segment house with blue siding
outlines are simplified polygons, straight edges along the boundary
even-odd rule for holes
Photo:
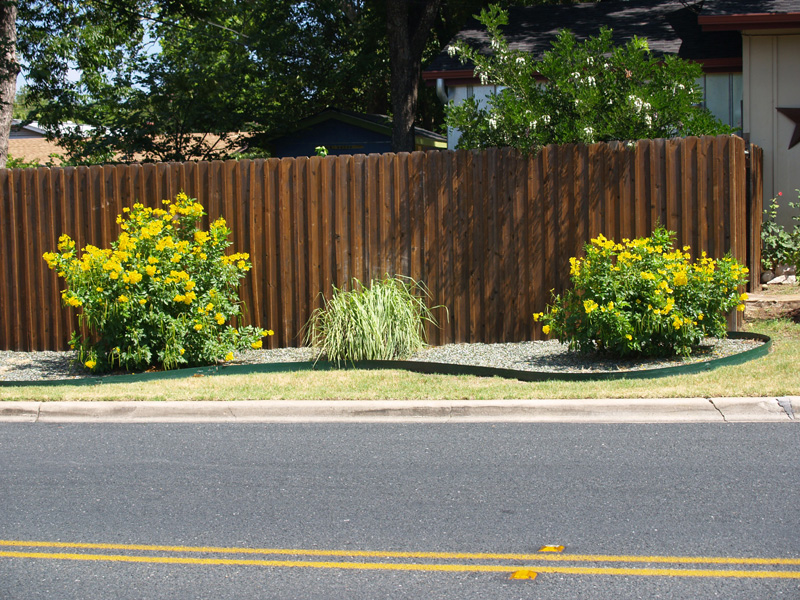
[[[292,131],[272,139],[267,144],[272,156],[280,158],[287,157],[312,156],[316,154],[315,147],[324,146],[327,150],[329,155],[382,153],[391,152],[392,122],[389,116],[366,114],[330,108],[298,123]],[[415,150],[447,149],[447,141],[445,136],[419,128],[415,128]]]

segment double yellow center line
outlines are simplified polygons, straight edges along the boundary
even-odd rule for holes
[[[15,550],[0,550],[0,558],[14,558],[135,563],[199,565],[230,565],[335,569],[408,571],[514,573],[522,570],[537,573],[678,577],[800,579],[800,565],[800,558],[742,558],[720,557],[616,555],[589,555],[542,552],[531,553],[415,552],[347,550],[258,548],[88,543],[0,540],[0,548],[15,548]],[[672,565],[672,567],[578,566],[582,563],[594,565],[625,564]],[[723,565],[728,568],[686,568],[685,565]],[[293,559],[240,558],[244,556],[285,556]],[[298,560],[297,557],[316,558],[340,558],[352,560]],[[419,559],[427,562],[395,562],[391,559]],[[471,561],[489,561],[494,564],[482,564]],[[104,551],[100,553],[86,552],[91,550]],[[770,568],[783,567],[780,571]],[[159,554],[136,554],[142,552]]]

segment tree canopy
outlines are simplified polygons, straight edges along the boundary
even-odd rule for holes
[[[229,154],[238,132],[273,134],[300,118],[335,103],[351,106],[373,107],[378,104],[368,78],[376,71],[363,64],[371,43],[361,25],[370,15],[343,11],[341,2],[328,0],[306,3],[283,1],[246,2],[238,0],[175,2],[168,0],[120,0],[111,4],[101,0],[63,0],[59,3],[37,0],[27,4],[21,20],[20,48],[28,71],[29,95],[37,106],[36,116],[41,126],[60,138],[72,156],[94,160],[113,155],[129,160],[135,155],[151,160],[184,160],[188,158],[216,158]],[[91,126],[91,133],[75,128],[64,127],[67,121]]]
[[[406,129],[402,149],[413,142],[413,124],[429,129],[443,129],[444,110],[431,87],[420,86],[421,65],[434,57],[470,16],[488,4],[488,0],[467,0],[447,3],[434,0],[390,3],[380,0],[70,0],[28,0],[18,6],[18,50],[27,85],[25,101],[33,110],[27,113],[63,145],[74,163],[112,160],[179,160],[223,158],[242,146],[256,155],[269,139],[284,133],[300,120],[332,106],[393,116]],[[517,0],[501,0],[503,6],[521,3]],[[392,74],[400,74],[392,88]]]

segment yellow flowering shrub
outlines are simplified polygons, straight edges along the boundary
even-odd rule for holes
[[[142,370],[152,367],[167,369],[208,364],[233,359],[233,351],[261,346],[263,337],[274,333],[250,326],[233,328],[230,320],[241,316],[241,304],[237,295],[238,282],[251,267],[247,253],[225,254],[231,233],[222,217],[213,222],[208,232],[198,229],[198,221],[205,213],[201,204],[181,193],[173,201],[163,200],[164,208],[150,208],[138,203],[117,217],[121,232],[108,250],[89,245],[79,254],[72,239],[66,235],[60,236],[57,251],[45,253],[42,258],[68,283],[61,296],[65,305],[79,309],[79,322],[87,327],[89,335],[83,340],[77,332],[72,333],[72,346],[78,348],[80,361],[88,370],[105,371],[115,368]]]
[[[726,333],[726,313],[733,309],[743,310],[747,295],[739,292],[739,287],[747,283],[748,269],[729,256],[715,260],[703,254],[692,262],[689,246],[674,248],[674,233],[658,227],[650,237],[615,242],[600,235],[585,246],[585,258],[570,258],[570,271],[573,288],[556,297],[545,313],[534,314],[534,320],[544,322],[543,331],[581,351],[599,350],[622,356],[635,355],[656,356],[678,354],[687,356],[705,336],[724,337]]]

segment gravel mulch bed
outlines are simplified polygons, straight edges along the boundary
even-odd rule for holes
[[[730,356],[760,346],[762,342],[755,340],[723,339],[708,338],[695,350],[690,358],[620,360],[598,355],[587,355],[569,351],[567,346],[554,340],[530,342],[491,344],[453,344],[425,349],[408,360],[545,372],[574,373],[645,370],[690,364]],[[39,381],[96,377],[74,363],[75,351],[57,352],[50,351],[28,352],[0,351],[0,381]],[[307,348],[285,348],[246,351],[238,354],[232,364],[254,364],[305,361],[315,360],[315,350]]]

